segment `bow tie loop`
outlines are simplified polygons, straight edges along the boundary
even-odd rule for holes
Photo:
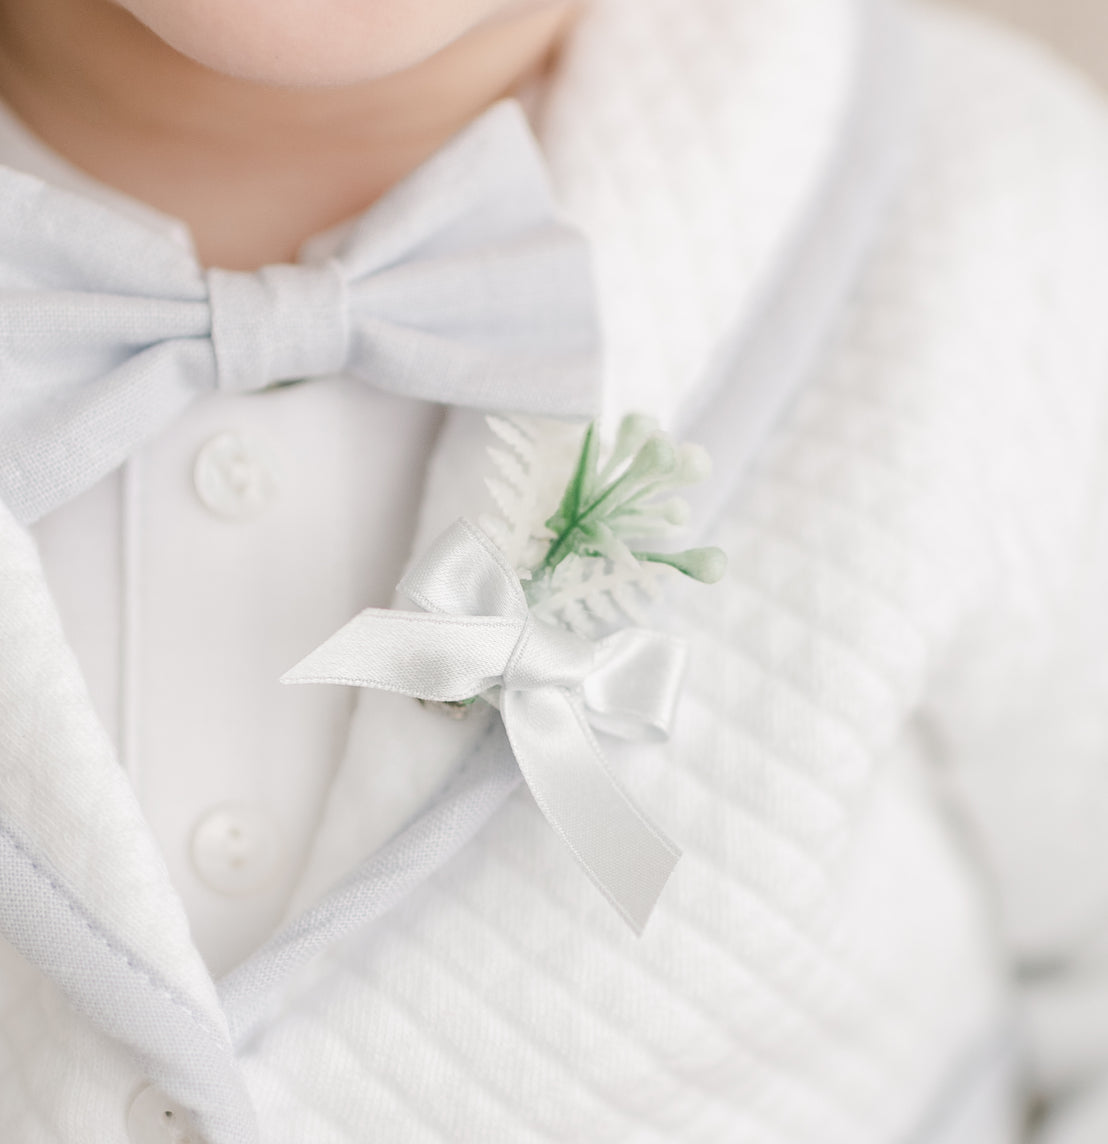
[[[206,274],[211,312],[211,336],[217,365],[216,387],[225,392],[251,392],[279,383],[341,372],[348,363],[351,341],[347,283],[337,260],[314,264],[270,265],[252,273],[209,268]]]

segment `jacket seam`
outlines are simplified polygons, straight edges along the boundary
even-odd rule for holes
[[[21,841],[15,836],[8,825],[0,823],[0,832],[27,861],[33,873],[48,887],[52,894],[80,924],[135,976],[156,993],[185,1014],[193,1024],[207,1036],[222,1044],[226,1042],[216,1029],[203,1020],[190,1004],[167,986],[157,981],[152,971],[143,967],[122,947],[112,940],[102,927],[91,918],[75,899],[71,890],[59,879],[52,876]]]

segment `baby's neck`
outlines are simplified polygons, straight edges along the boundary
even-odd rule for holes
[[[184,221],[191,227],[203,264],[250,270],[266,263],[290,260],[303,239],[363,209],[490,103],[548,62],[574,7],[570,4],[548,5],[476,30],[424,63],[395,75],[344,88],[276,88],[218,75],[176,52],[109,0],[5,0],[0,5],[0,94],[38,137],[91,176]]]

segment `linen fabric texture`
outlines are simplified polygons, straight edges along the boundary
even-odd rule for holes
[[[212,1144],[236,1141],[759,1141],[795,1144],[1095,1144],[1108,1126],[1108,1047],[1103,1040],[1108,722],[1105,479],[1108,120],[1091,90],[1022,43],[943,9],[903,9],[917,57],[918,109],[907,176],[801,394],[774,426],[716,528],[731,565],[719,587],[673,597],[671,628],[690,642],[690,675],[668,745],[611,746],[612,767],[685,852],[641,939],[629,934],[551,834],[490,731],[478,783],[500,810],[444,834],[460,846],[367,929],[344,929],[342,908],[366,883],[339,884],[307,959],[243,1023],[234,974],[216,991],[65,643],[28,532],[6,514],[0,526],[0,778],[3,851],[5,953],[1,1133],[28,1142],[123,1144],[126,1102],[148,1074],[173,1083]],[[594,243],[607,356],[607,411],[644,408],[670,423],[736,322],[750,318],[836,154],[861,45],[858,8],[841,0],[597,0],[576,32],[544,104],[540,139],[562,203]],[[351,795],[366,787],[376,701],[359,702],[305,883],[333,887],[336,872],[363,860]],[[480,481],[487,439],[476,416],[453,414],[430,466],[421,528],[437,532]],[[102,973],[109,958],[153,1028],[138,1064],[86,983]],[[1047,1114],[1028,1128],[1010,1063],[1012,1053]],[[395,890],[388,846],[369,855]],[[448,787],[434,829],[458,806]]]
[[[0,417],[0,495],[20,519],[30,522],[94,484],[201,393],[254,391],[280,382],[348,371],[389,392],[481,408],[585,418],[596,412],[599,389],[598,335],[587,248],[577,232],[559,223],[542,162],[518,103],[497,103],[373,206],[329,259],[241,272],[200,268],[187,250],[116,211],[10,170],[0,171],[0,247],[5,251],[0,289],[0,374],[5,380]]]

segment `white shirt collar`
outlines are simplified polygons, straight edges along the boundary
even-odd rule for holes
[[[34,175],[53,185],[94,199],[166,236],[191,252],[194,246],[188,228],[183,222],[109,186],[80,170],[31,132],[7,105],[0,101],[0,164]]]

